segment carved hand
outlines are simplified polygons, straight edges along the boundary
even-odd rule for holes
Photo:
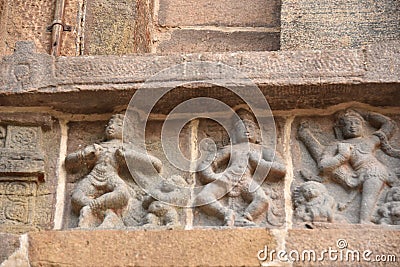
[[[89,207],[95,212],[97,212],[101,210],[102,209],[102,205],[101,205],[100,201],[99,201],[96,199],[92,200],[89,204]]]
[[[348,159],[350,157],[353,147],[353,145],[346,143],[339,143],[338,146],[338,153],[346,159]]]
[[[91,146],[86,147],[83,151],[84,157],[88,159],[89,160],[94,160],[103,150],[103,149],[100,145],[96,144],[94,144]]]

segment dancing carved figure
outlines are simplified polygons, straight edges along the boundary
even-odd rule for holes
[[[232,145],[224,147],[217,151],[216,155],[211,165],[206,159],[198,165],[200,181],[205,185],[195,199],[195,204],[198,205],[203,212],[211,216],[216,217],[223,221],[225,226],[241,225],[248,226],[255,225],[254,220],[263,213],[268,210],[271,198],[266,194],[261,185],[266,177],[260,177],[268,173],[268,177],[278,180],[283,179],[286,173],[286,168],[279,157],[270,149],[261,145],[260,134],[260,130],[254,121],[246,118],[242,119],[235,123],[232,132]],[[223,205],[217,198],[226,195],[231,200],[240,196],[248,205],[242,214],[238,214],[232,209]],[[226,169],[222,172],[217,171],[222,166],[227,165]]]
[[[338,209],[338,205],[332,196],[329,195],[328,191],[324,185],[320,183],[313,181],[309,181],[299,186],[294,190],[293,197],[294,204],[295,210],[294,214],[296,219],[301,221],[308,222],[330,222],[341,221],[345,220],[341,216],[337,214]]]
[[[89,168],[90,172],[78,182],[73,191],[71,200],[73,209],[79,216],[79,222],[78,227],[83,228],[116,228],[124,226],[121,216],[128,203],[130,195],[129,188],[121,178],[118,173],[121,163],[116,154],[122,147],[122,132],[123,116],[119,114],[112,116],[105,130],[105,141],[98,144],[88,146],[83,149],[70,154],[66,157],[65,162],[66,169],[71,172],[75,172],[84,167]]]
[[[378,219],[377,223],[381,224],[394,225],[400,225],[400,187],[392,187],[387,193],[386,197],[385,202],[378,210],[378,214],[380,218]]]
[[[323,177],[329,177],[346,187],[351,189],[362,188],[361,202],[359,218],[360,223],[371,223],[372,215],[379,197],[385,185],[393,186],[399,182],[394,172],[377,159],[376,153],[383,145],[386,151],[390,145],[385,140],[389,140],[394,132],[395,126],[394,122],[386,116],[377,113],[357,111],[350,109],[338,114],[337,118],[337,122],[334,128],[337,140],[334,144],[324,147],[319,142],[313,135],[306,122],[302,123],[298,131],[299,139],[304,143],[314,160],[316,161]],[[366,127],[368,123],[377,130],[371,134],[368,134]]]

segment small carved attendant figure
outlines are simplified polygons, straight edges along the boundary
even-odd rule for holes
[[[386,196],[385,202],[378,210],[378,215],[381,217],[378,221],[379,224],[385,224],[400,225],[400,187],[392,187],[388,192]]]
[[[394,131],[395,125],[390,119],[380,114],[375,113],[359,112],[352,110],[347,110],[338,115],[337,124],[335,128],[338,141],[334,145],[324,148],[313,136],[305,123],[303,123],[299,130],[299,137],[307,147],[313,157],[317,162],[321,171],[325,175],[330,175],[333,179],[350,188],[362,187],[362,192],[360,212],[360,223],[371,223],[373,213],[376,203],[385,184],[392,185],[398,182],[396,175],[375,157],[375,153],[382,144],[382,140],[390,139]],[[368,135],[365,127],[367,122],[379,129],[371,135]]]
[[[305,222],[333,222],[337,220],[344,220],[342,217],[335,214],[338,208],[336,201],[330,196],[326,188],[323,184],[313,181],[309,181],[297,187],[294,191],[294,196],[295,216],[296,218]]]
[[[165,199],[166,196],[170,202],[175,203],[185,198],[185,196],[177,186],[187,186],[186,182],[181,176],[177,175],[173,175],[170,182],[165,180],[163,181],[152,189],[152,196],[146,196],[142,204],[143,208],[149,212],[146,216],[146,222],[145,226],[156,226],[160,225],[171,226],[180,226],[179,217],[176,208],[173,206],[156,199],[153,197],[160,198],[161,195],[163,195]]]
[[[99,144],[95,144],[87,147],[82,150],[72,153],[66,157],[65,164],[67,170],[73,172],[85,166],[91,169],[90,173],[81,180],[76,186],[72,195],[72,204],[75,211],[80,214],[79,219],[79,227],[84,228],[110,228],[123,227],[124,225],[121,219],[121,213],[127,205],[130,196],[128,187],[118,174],[119,167],[121,163],[116,153],[122,146],[122,132],[123,116],[119,114],[113,116],[110,120],[105,131],[105,141]]]
[[[286,173],[286,167],[280,162],[278,157],[273,158],[274,152],[260,144],[260,130],[254,120],[240,118],[242,120],[237,122],[233,126],[232,146],[226,146],[218,151],[212,165],[210,165],[206,160],[199,165],[199,171],[201,182],[205,185],[195,200],[196,205],[199,205],[201,210],[210,216],[214,216],[224,221],[225,226],[241,225],[250,226],[256,224],[252,221],[264,212],[268,210],[270,199],[262,189],[261,184],[265,177],[259,177],[261,173],[267,174],[266,170],[270,169],[269,177],[274,176],[275,179],[283,179]],[[221,204],[218,200],[218,198],[227,194],[230,199],[240,196],[249,204],[243,213],[237,218],[235,211]],[[219,173],[215,171],[229,161],[228,165],[224,172]]]

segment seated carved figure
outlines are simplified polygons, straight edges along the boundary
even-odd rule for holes
[[[400,225],[400,187],[392,187],[388,192],[386,196],[385,202],[378,210],[378,214],[380,217],[378,221],[379,224],[383,224]]]
[[[296,219],[306,222],[333,222],[337,220],[343,220],[340,216],[336,214],[338,205],[334,199],[329,194],[326,188],[323,184],[313,181],[309,181],[297,187],[294,191],[293,197],[295,209],[294,215]]]
[[[88,167],[92,170],[81,180],[77,184],[72,194],[72,202],[73,210],[79,214],[79,222],[78,226],[82,228],[112,228],[124,226],[121,217],[122,212],[127,205],[130,196],[129,192],[129,188],[126,184],[120,177],[118,173],[120,163],[115,153],[121,148],[123,115],[114,115],[110,120],[105,131],[105,137],[106,141],[86,147],[82,150],[70,154],[66,157],[65,164],[66,168],[71,172],[77,171],[79,168]]]
[[[259,128],[253,120],[240,118],[242,119],[234,124],[232,136],[232,146],[228,146],[224,147],[218,151],[213,163],[209,166],[209,161],[205,160],[198,166],[201,182],[205,185],[195,200],[195,204],[205,213],[223,220],[225,226],[242,225],[254,225],[253,220],[269,209],[270,199],[261,186],[261,184],[265,177],[256,177],[261,173],[266,174],[269,168],[269,177],[274,176],[275,179],[283,179],[286,173],[286,168],[281,162],[278,156],[273,157],[275,152],[259,144],[260,140]],[[248,205],[243,213],[238,215],[235,211],[221,204],[217,199],[225,195],[231,199],[241,196]],[[229,161],[228,165],[224,171],[220,173],[215,171]],[[254,183],[256,189],[252,190]],[[255,172],[257,167],[257,175]]]
[[[310,130],[307,123],[302,123],[299,129],[299,138],[305,144],[311,155],[317,163],[319,168],[324,176],[329,176],[334,180],[343,185],[351,189],[361,187],[362,189],[360,212],[360,223],[371,223],[373,211],[382,190],[385,185],[393,186],[399,183],[395,173],[376,158],[376,151],[380,148],[386,153],[395,156],[397,152],[386,142],[393,134],[395,127],[394,122],[387,117],[377,113],[357,111],[350,109],[338,114],[335,129],[338,141],[328,147],[323,147],[313,135]],[[370,134],[365,129],[367,122],[377,129],[374,133]]]

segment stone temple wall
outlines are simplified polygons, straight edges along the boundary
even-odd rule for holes
[[[70,31],[64,31],[59,43],[61,56],[51,56],[52,36],[45,28],[52,24],[57,1],[20,1],[0,0],[0,176],[0,266],[337,266],[397,266],[400,259],[400,43],[400,9],[397,1],[205,1],[149,0],[107,1],[66,0],[63,23],[72,27]],[[240,117],[236,122],[226,109],[214,110],[210,99],[217,100]],[[174,165],[174,160],[182,156],[189,160],[185,170]],[[267,100],[271,113],[264,106],[250,105],[248,99]],[[147,112],[147,105],[160,92],[164,93]],[[204,99],[182,110],[182,105],[196,99]],[[214,141],[215,147],[207,146],[206,138]],[[258,187],[253,191],[250,181]]]

